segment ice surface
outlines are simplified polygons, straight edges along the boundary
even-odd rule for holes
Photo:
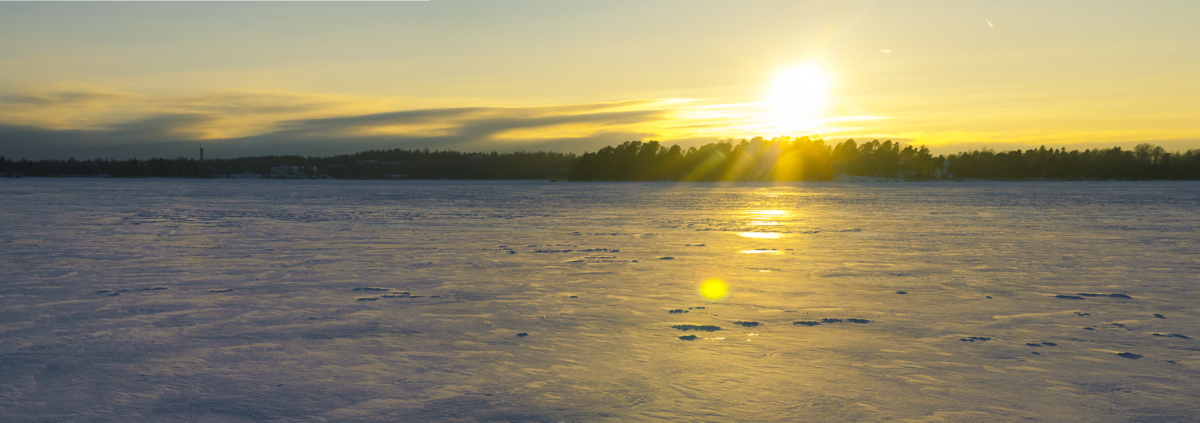
[[[709,184],[415,181],[89,180],[30,178],[0,181],[0,413],[4,420],[132,420],[625,421],[663,419],[682,421],[1006,420],[1083,421],[1190,420],[1200,413],[1200,318],[1198,293],[1200,184],[1190,182]],[[698,294],[700,284],[714,277],[728,282],[728,297],[710,302]]]

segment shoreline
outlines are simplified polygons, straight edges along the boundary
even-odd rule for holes
[[[1177,182],[1200,181],[1200,179],[1100,179],[1096,178],[1074,179],[1053,179],[1047,178],[1025,179],[984,179],[978,178],[926,179],[885,178],[848,175],[841,175],[831,180],[745,181],[691,181],[669,180],[595,180],[537,179],[495,179],[419,178],[364,178],[342,179],[330,177],[295,177],[288,178],[272,177],[236,177],[241,175],[226,175],[214,177],[187,177],[165,176],[122,177],[83,175],[25,176],[14,176],[0,175],[0,180],[31,179],[84,179],[93,180],[97,179],[128,180],[234,180],[319,181],[392,181],[397,182],[452,181],[539,181],[557,183],[714,183],[801,184],[850,183],[858,184],[881,183],[952,183],[975,182],[1143,182],[1166,181]]]

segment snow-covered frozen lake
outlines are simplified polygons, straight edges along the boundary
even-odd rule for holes
[[[1194,420],[1200,413],[1200,184],[1192,182],[1042,182],[743,184],[416,181],[138,180],[29,178],[0,181],[0,414],[4,421],[376,420],[381,421],[844,421],[848,420],[1055,421]],[[725,281],[729,295],[715,300],[700,296],[699,286],[712,278]]]

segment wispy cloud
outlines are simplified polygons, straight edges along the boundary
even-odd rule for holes
[[[681,111],[692,106],[687,100],[646,100],[526,107],[452,107],[400,110],[396,101],[275,92],[222,92],[181,95],[147,96],[86,87],[53,87],[47,90],[0,96],[0,155],[15,157],[135,157],[191,155],[198,141],[205,144],[211,156],[274,154],[326,155],[385,148],[444,148],[506,151],[544,149],[580,152],[627,140],[695,136],[680,127]]]

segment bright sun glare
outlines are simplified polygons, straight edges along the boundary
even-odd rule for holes
[[[770,113],[769,124],[778,132],[786,132],[810,129],[816,126],[816,120],[823,113],[827,100],[827,94],[832,84],[824,72],[814,65],[809,64],[785,69],[776,74],[765,99],[765,103]]]

